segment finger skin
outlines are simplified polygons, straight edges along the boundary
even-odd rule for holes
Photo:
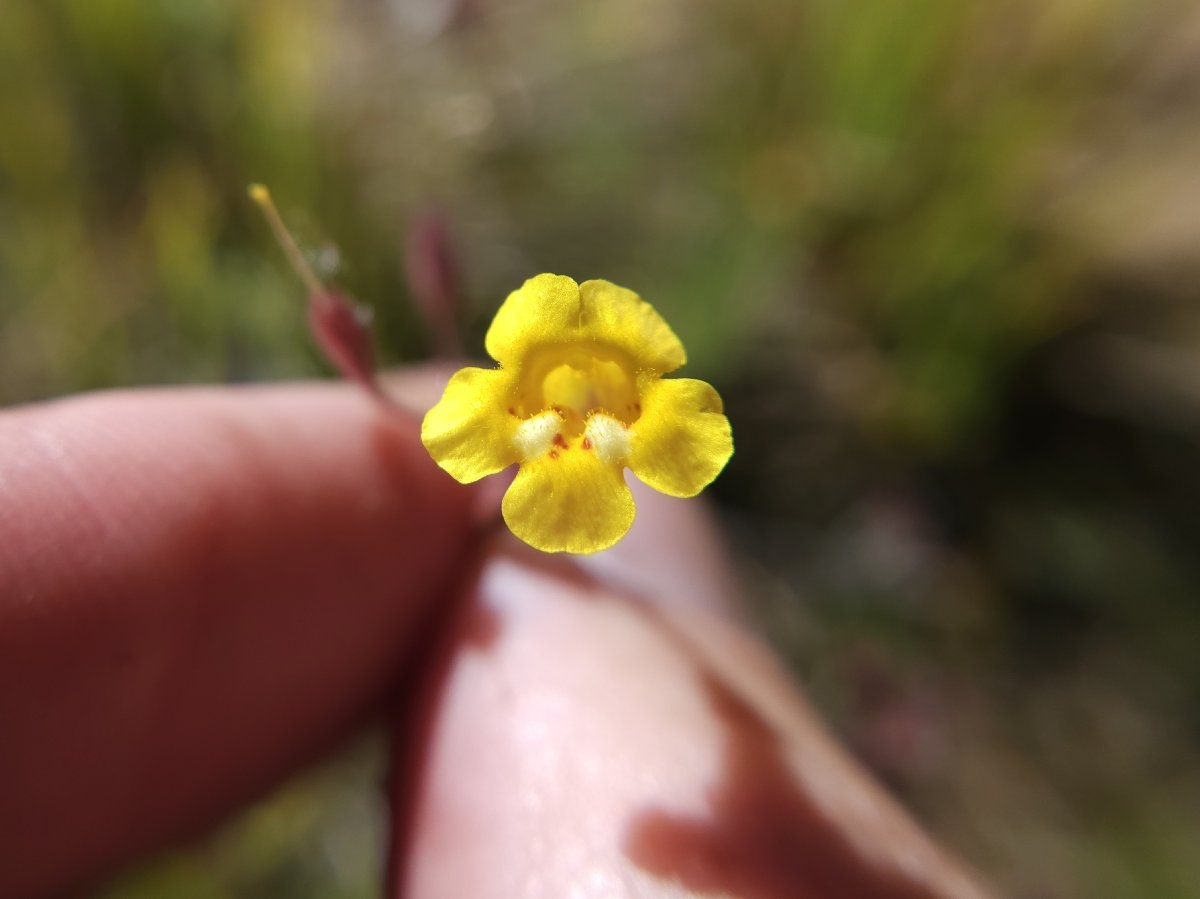
[[[686,598],[647,602],[602,585],[568,561],[547,559],[504,543],[482,565],[466,593],[414,722],[400,729],[393,794],[395,815],[390,896],[414,899],[484,896],[506,899],[728,896],[756,899],[982,899],[988,894],[932,843],[830,739],[770,655],[722,614],[703,608],[687,609]]]
[[[420,445],[416,422],[345,385],[271,388],[166,390],[102,394],[0,414],[0,896],[35,896],[85,884],[130,858],[195,832],[258,794],[358,726],[379,702],[420,636],[420,624],[449,583],[470,536],[468,493],[437,470]]]

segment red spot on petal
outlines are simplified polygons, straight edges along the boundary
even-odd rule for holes
[[[581,443],[581,448],[584,450],[591,450],[593,445],[589,437],[585,437]]]
[[[514,407],[509,407],[507,410],[509,414],[514,416],[515,417],[517,413],[516,412]]]
[[[568,449],[568,444],[564,437],[560,434],[556,434],[553,440],[553,444],[563,449]]]
[[[557,450],[551,450],[548,455],[552,459],[556,459],[560,456]]]

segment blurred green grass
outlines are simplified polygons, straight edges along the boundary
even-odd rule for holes
[[[546,0],[373,2],[9,0],[0,10],[0,147],[0,402],[13,403],[96,387],[317,376],[326,371],[304,333],[300,291],[245,197],[246,183],[266,180],[301,237],[349,292],[372,305],[385,360],[415,360],[428,350],[404,264],[408,228],[432,210],[448,224],[457,248],[472,350],[502,296],[538,270],[608,278],[635,288],[662,310],[689,346],[689,371],[719,383],[734,422],[739,452],[715,490],[763,624],[843,736],[928,825],[1017,897],[1199,896],[1200,686],[1198,590],[1200,394],[1200,183],[1193,165],[1200,147],[1200,14],[1183,0],[1055,0],[1048,2],[693,0],[557,5]],[[220,836],[112,887],[106,896],[370,895],[375,858],[368,851],[350,874],[312,863],[312,846],[353,833],[376,846],[378,816],[338,816],[349,794],[365,801],[376,760],[338,766],[280,795]]]

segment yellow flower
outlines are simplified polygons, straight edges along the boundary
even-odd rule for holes
[[[456,373],[422,424],[422,440],[435,461],[459,482],[470,483],[518,463],[519,471],[503,500],[502,514],[515,536],[546,552],[590,553],[612,546],[628,531],[635,517],[634,500],[622,476],[625,466],[652,488],[673,496],[693,497],[716,477],[733,452],[731,431],[718,393],[704,381],[661,377],[685,364],[684,346],[653,308],[633,292],[599,279],[578,284],[566,276],[543,274],[529,280],[506,298],[485,337],[486,352],[501,365],[495,369],[467,368]]]

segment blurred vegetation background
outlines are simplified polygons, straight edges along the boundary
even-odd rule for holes
[[[448,234],[471,352],[506,292],[540,270],[611,279],[635,288],[659,307],[689,347],[689,373],[714,380],[727,400],[739,451],[714,491],[763,624],[842,736],[931,829],[1015,897],[1200,897],[1200,203],[1200,8],[1188,0],[609,0],[601,5],[529,0],[4,0],[0,17],[0,400],[6,404],[113,385],[296,378],[326,373],[305,331],[300,290],[244,193],[248,181],[266,180],[318,265],[375,312],[377,338],[388,362],[420,358],[433,346],[413,306]],[[124,878],[107,897],[375,896],[382,817],[373,793],[382,755],[370,740],[203,842]]]

